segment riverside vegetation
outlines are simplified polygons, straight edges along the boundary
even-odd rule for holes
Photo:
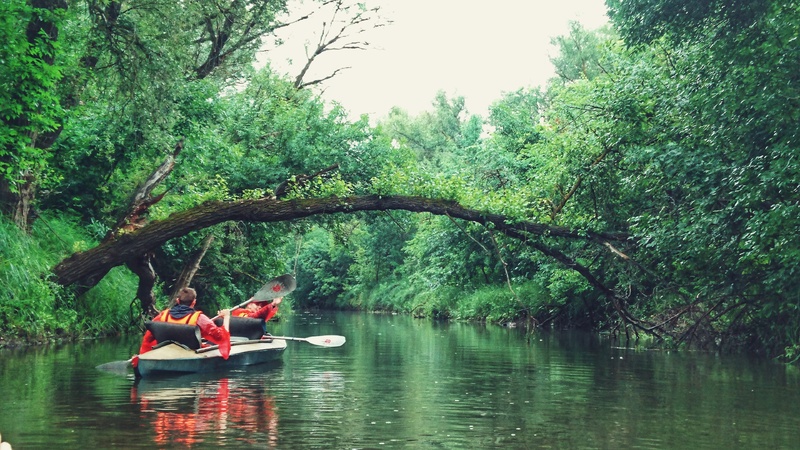
[[[257,52],[281,26],[287,2],[255,0],[226,2],[227,8],[213,9],[206,2],[153,0],[144,8],[130,8],[119,2],[10,1],[0,4],[0,86],[0,189],[3,217],[0,221],[0,329],[7,342],[98,336],[134,331],[151,308],[163,307],[173,287],[190,279],[210,309],[238,303],[274,273],[296,272],[299,287],[291,299],[294,308],[331,308],[396,311],[424,317],[599,330],[630,337],[649,336],[656,346],[750,351],[794,363],[800,356],[800,200],[798,46],[800,11],[794,2],[770,0],[744,2],[671,0],[607,1],[612,27],[589,31],[574,23],[569,34],[552,39],[560,52],[552,59],[557,75],[544,87],[522,87],[497,99],[486,118],[468,112],[464,98],[437,94],[430,110],[415,116],[396,108],[371,123],[366,115],[355,121],[338,105],[325,104],[314,90],[326,77],[311,78],[308,64],[294,80],[253,65]],[[309,198],[331,203],[367,197],[442,201],[439,212],[381,208],[284,220],[230,220],[186,231],[105,272],[64,283],[53,272],[73,254],[143,236],[147,228],[199,210],[260,199],[279,209]],[[336,3],[344,28],[382,24],[374,8]],[[146,199],[130,200],[146,187]]]

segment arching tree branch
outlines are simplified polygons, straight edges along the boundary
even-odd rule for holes
[[[124,264],[158,247],[173,238],[185,235],[190,232],[231,220],[258,222],[272,222],[289,221],[322,214],[349,213],[360,211],[406,210],[413,212],[427,212],[485,224],[491,224],[498,230],[513,237],[528,235],[549,236],[593,241],[601,245],[605,242],[626,240],[628,236],[623,233],[598,233],[571,230],[566,228],[529,222],[511,222],[505,216],[468,209],[452,201],[415,197],[403,197],[362,196],[345,198],[335,197],[282,201],[270,198],[252,199],[228,202],[208,202],[191,209],[176,213],[164,220],[150,223],[137,230],[107,241],[90,250],[74,254],[57,265],[54,269],[55,281],[66,286],[77,284],[83,288],[94,286],[111,268]]]

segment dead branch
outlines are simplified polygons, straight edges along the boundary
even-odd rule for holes
[[[312,65],[323,53],[346,50],[366,50],[371,44],[365,40],[357,39],[357,36],[371,29],[380,28],[393,22],[383,18],[380,14],[380,7],[368,9],[360,3],[346,5],[343,0],[335,0],[334,8],[329,21],[324,21],[316,45],[313,49],[306,47],[306,61],[299,74],[295,77],[294,86],[299,89],[318,84],[330,79],[350,67],[342,67],[335,69],[332,73],[309,81],[305,79]]]
[[[208,234],[204,239],[200,248],[184,266],[181,273],[176,280],[172,287],[169,297],[170,300],[169,307],[172,307],[179,291],[184,288],[189,286],[194,276],[199,269],[202,260],[213,242],[215,238],[213,234]]]

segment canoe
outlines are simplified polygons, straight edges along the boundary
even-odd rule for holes
[[[261,339],[257,340],[238,340],[233,336],[231,344],[231,351],[227,360],[223,359],[217,346],[204,347],[197,349],[191,349],[184,345],[173,341],[167,341],[157,346],[152,350],[139,356],[138,365],[135,370],[137,377],[150,377],[160,375],[188,373],[201,373],[266,363],[280,359],[287,346],[286,340]]]
[[[270,339],[268,335],[263,334],[264,321],[259,319],[241,318],[231,318],[230,328],[231,336],[231,349],[227,360],[222,358],[217,345],[205,346],[201,339],[198,326],[152,321],[146,323],[147,329],[151,331],[159,344],[149,351],[139,355],[135,375],[139,377],[147,377],[170,374],[200,373],[265,363],[279,359],[287,346],[286,339]]]

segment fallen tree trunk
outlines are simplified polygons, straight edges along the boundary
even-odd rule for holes
[[[223,222],[233,220],[256,222],[275,222],[295,220],[321,214],[348,213],[363,211],[405,210],[443,215],[493,226],[500,231],[516,237],[521,233],[527,235],[550,236],[594,241],[600,244],[610,241],[620,241],[628,239],[624,233],[594,233],[529,222],[510,222],[507,217],[464,208],[456,202],[417,197],[389,196],[361,196],[357,197],[331,197],[283,201],[270,198],[252,199],[227,202],[208,202],[185,211],[175,213],[164,220],[152,222],[135,231],[117,236],[87,251],[74,254],[61,262],[53,270],[56,282],[65,286],[77,285],[84,289],[92,287],[112,268],[129,262],[158,247],[173,238]]]

